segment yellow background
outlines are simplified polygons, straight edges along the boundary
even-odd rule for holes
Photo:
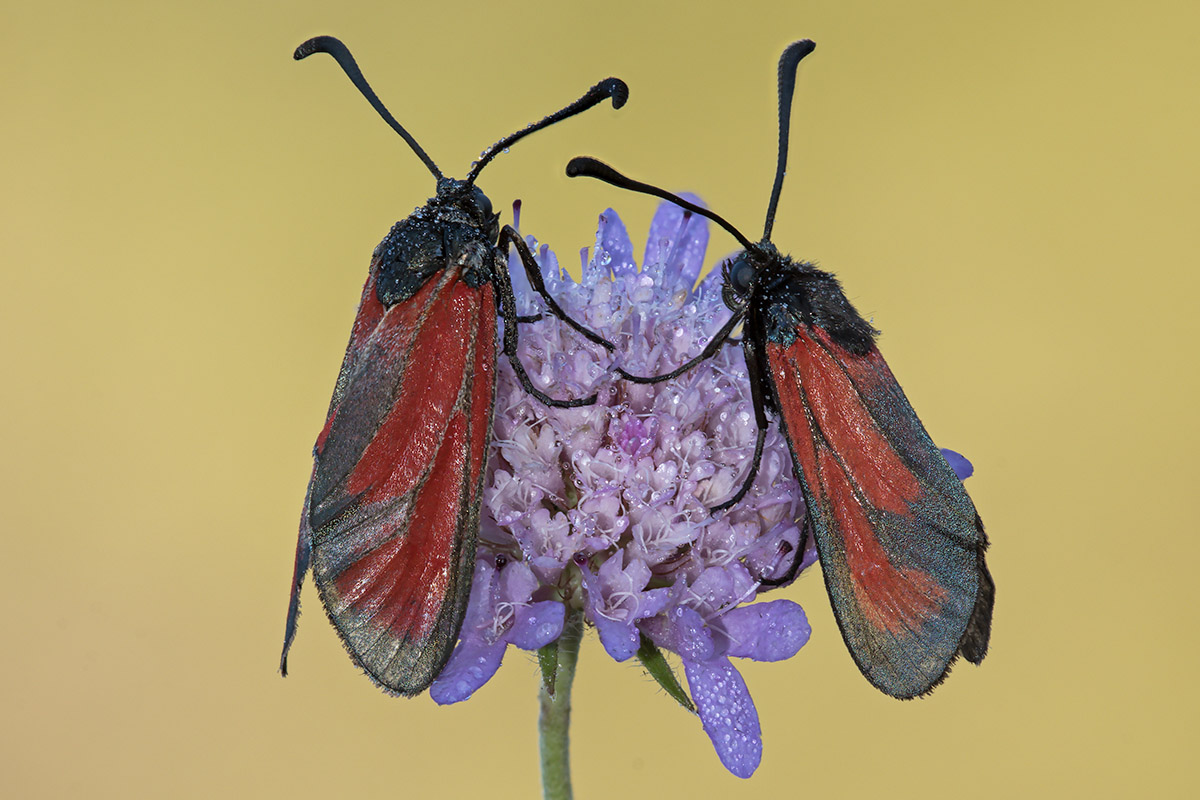
[[[517,650],[479,696],[455,708],[385,697],[350,665],[309,590],[289,680],[275,674],[298,516],[311,457],[372,249],[392,224],[433,193],[432,178],[324,56],[296,65],[290,51],[309,35],[337,34],[351,46],[380,95],[447,173],[460,176],[484,147],[613,73],[632,86],[627,108],[596,110],[523,142],[488,168],[480,182],[500,210],[525,199],[524,229],[570,255],[592,241],[596,215],[611,203],[628,222],[639,256],[655,201],[561,174],[569,157],[587,152],[675,190],[693,190],[750,234],[758,232],[775,161],[775,61],[787,41],[810,36],[819,48],[800,68],[791,167],[774,238],[784,248],[839,272],[853,300],[885,333],[882,348],[935,438],[975,461],[970,487],[994,542],[990,560],[999,588],[992,653],[980,669],[962,665],[930,699],[900,704],[870,689],[839,640],[820,581],[811,575],[784,593],[807,607],[816,633],[792,662],[743,665],[763,720],[765,760],[749,783],[726,774],[701,729],[633,666],[613,664],[589,635],[577,683],[573,762],[578,797],[1073,797],[1196,796],[1196,323],[1200,137],[1194,3],[739,2],[729,9],[640,2],[586,3],[118,3],[4,4],[0,75],[0,321],[3,531],[0,535],[0,794],[9,797],[536,797],[535,666]],[[715,233],[710,260],[733,249]]]

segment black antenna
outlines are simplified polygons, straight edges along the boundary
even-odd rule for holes
[[[583,176],[596,178],[617,187],[658,197],[671,202],[686,210],[703,216],[717,223],[737,239],[746,250],[753,246],[744,235],[728,222],[715,213],[696,205],[660,188],[628,178],[606,164],[588,156],[579,156],[572,159],[566,167],[566,174],[570,177]]]
[[[306,41],[295,50],[294,57],[297,61],[315,53],[322,52],[332,56],[354,84],[377,112],[408,144],[439,182],[444,179],[441,171],[415,140],[395,119],[378,98],[365,79],[347,47],[339,40],[330,36],[319,36]]]
[[[562,109],[506,137],[489,148],[473,166],[464,183],[472,184],[485,166],[498,154],[529,134],[589,109],[607,98],[612,98],[613,109],[619,109],[626,103],[629,93],[628,86],[619,79],[610,77],[593,86],[579,99]]]
[[[779,140],[777,168],[770,200],[767,211],[764,229],[764,240],[769,240],[772,232],[774,220],[786,170],[791,108],[794,91],[797,67],[800,61],[815,49],[815,43],[807,39],[794,42],[787,47],[781,56],[778,69],[779,99]]]

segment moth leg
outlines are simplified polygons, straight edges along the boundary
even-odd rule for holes
[[[542,297],[550,311],[587,339],[611,352],[615,350],[615,345],[582,325],[566,314],[547,290],[539,268],[527,245],[516,230],[506,224],[501,230],[498,243],[507,258],[508,246],[510,242],[515,245],[532,288]],[[517,321],[532,321],[541,317],[538,315],[532,319],[517,317]]]
[[[751,396],[756,418],[757,428],[755,451],[749,471],[740,489],[731,499],[712,508],[711,512],[723,511],[740,502],[748,492],[757,474],[761,461],[768,421],[766,411],[766,401],[763,390],[763,377],[760,371],[759,355],[753,336],[744,336],[742,341],[747,369],[747,374],[751,390]]]
[[[501,316],[504,322],[503,345],[503,352],[508,358],[523,389],[540,402],[549,407],[568,408],[594,405],[598,396],[594,393],[588,397],[570,400],[558,400],[550,397],[534,386],[518,356],[518,325],[519,319],[516,313],[516,301],[506,267],[495,269],[493,281],[499,295]]]
[[[732,332],[742,320],[745,314],[745,310],[737,310],[710,341],[699,355],[672,371],[661,375],[653,376],[637,376],[626,372],[623,368],[617,367],[616,372],[624,379],[634,383],[645,384],[652,384],[670,380],[686,372],[705,360],[714,356],[719,349],[729,338]]]
[[[801,537],[793,559],[792,564],[787,573],[779,579],[759,578],[759,586],[774,587],[790,584],[794,580],[804,559],[804,554],[807,550],[808,544],[813,534],[812,529],[813,524],[811,515],[806,512],[805,521],[801,530]]]

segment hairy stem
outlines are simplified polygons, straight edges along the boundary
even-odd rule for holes
[[[543,669],[543,679],[539,693],[540,704],[539,725],[543,795],[546,800],[570,800],[573,796],[570,778],[569,751],[569,731],[571,704],[571,692],[583,631],[583,610],[569,607],[562,634],[556,642],[542,649],[539,654]]]

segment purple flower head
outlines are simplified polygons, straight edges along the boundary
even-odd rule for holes
[[[547,247],[527,237],[548,289],[567,313],[617,346],[614,354],[589,343],[545,308],[531,288],[515,252],[509,262],[519,315],[541,317],[521,326],[519,355],[536,387],[556,398],[599,396],[593,407],[546,408],[522,390],[506,358],[499,360],[492,447],[488,464],[474,583],[458,646],[430,691],[438,704],[466,700],[495,674],[509,643],[531,651],[559,640],[569,609],[590,623],[607,653],[619,662],[636,657],[670,694],[691,708],[660,650],[679,656],[695,709],[723,764],[737,777],[750,777],[762,759],[759,715],[733,658],[780,662],[797,654],[811,633],[804,611],[790,600],[754,602],[759,595],[817,562],[815,541],[801,536],[806,511],[786,441],[775,425],[767,431],[759,472],[744,499],[725,513],[709,511],[738,492],[753,457],[757,428],[742,348],[732,345],[671,381],[646,386],[618,379],[614,366],[642,376],[668,373],[699,353],[730,316],[722,300],[720,269],[697,283],[708,240],[707,221],[664,202],[654,217],[640,268],[623,222],[611,208],[601,215],[594,249],[582,251],[582,281],[576,282]],[[941,451],[961,480],[973,473],[969,460],[951,450]]]
[[[805,568],[815,560],[815,552],[797,553],[805,511],[784,438],[774,427],[768,432],[760,471],[748,495],[735,508],[714,515],[709,509],[736,494],[752,461],[757,429],[742,350],[733,344],[673,381],[643,386],[616,378],[614,366],[645,375],[666,373],[698,354],[730,316],[722,300],[719,269],[696,286],[707,244],[707,221],[664,203],[654,217],[640,269],[621,218],[611,209],[601,214],[596,243],[578,283],[561,267],[553,253],[529,237],[548,289],[569,314],[616,345],[615,355],[589,343],[544,308],[542,300],[531,291],[515,252],[510,263],[519,314],[542,317],[520,327],[520,357],[536,387],[560,399],[599,394],[597,405],[570,409],[547,408],[522,390],[506,360],[499,363],[493,446],[484,488],[484,507],[475,581],[459,645],[430,692],[439,703],[465,700],[495,673],[508,643],[532,649],[554,641],[562,630],[565,606],[582,609],[609,655],[622,662],[656,647],[678,654],[701,720],[726,768],[742,778],[753,773],[761,759],[761,733],[753,701],[731,657],[773,661],[791,658],[808,639],[810,629],[801,607],[787,600],[753,604],[767,580],[786,576],[797,558]]]

